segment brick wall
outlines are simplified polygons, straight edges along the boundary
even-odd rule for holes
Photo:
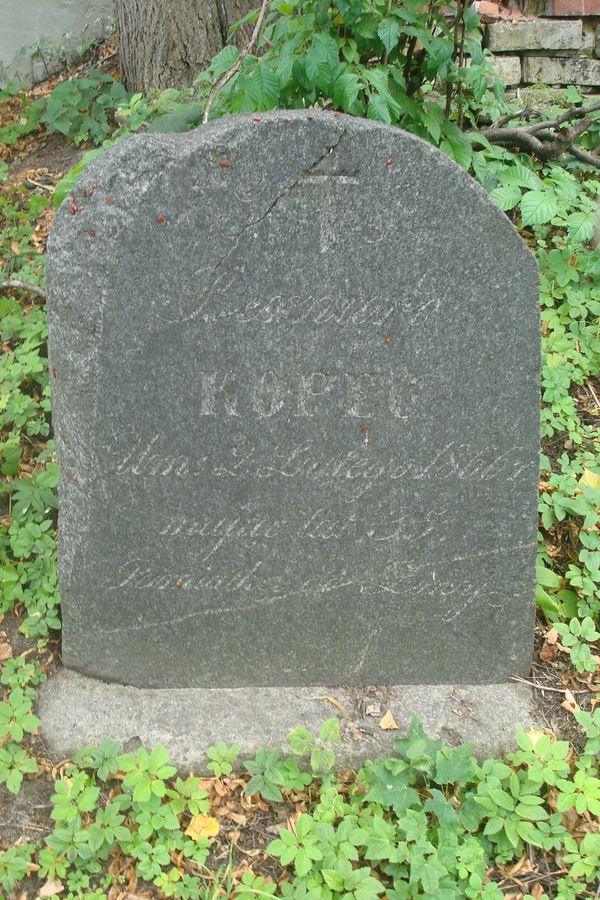
[[[509,87],[538,83],[553,85],[578,85],[586,92],[600,92],[600,0],[546,0],[546,4],[541,4],[540,15],[534,17],[518,11],[510,11],[488,0],[482,0],[476,4],[486,26],[486,44],[494,55],[494,65],[502,81]]]

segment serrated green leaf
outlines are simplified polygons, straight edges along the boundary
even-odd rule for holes
[[[376,93],[372,93],[369,98],[367,110],[367,117],[371,119],[383,122],[387,124],[391,124],[392,120],[390,112],[387,103],[381,95]]]
[[[502,184],[515,184],[530,190],[541,190],[543,187],[543,183],[539,177],[530,169],[520,162],[517,162],[514,166],[504,168],[501,172],[500,177]]]
[[[364,85],[355,73],[347,71],[343,71],[336,79],[333,86],[333,101],[335,106],[341,108],[346,112],[350,111],[360,91]]]
[[[227,45],[211,60],[210,70],[215,80],[231,68],[236,61],[239,55],[239,51],[237,47],[232,45]]]
[[[575,212],[567,216],[566,220],[567,228],[567,239],[570,243],[583,244],[588,242],[592,237],[594,233],[594,218],[591,214],[583,212]]]
[[[387,52],[389,53],[397,46],[401,31],[400,26],[396,19],[390,18],[384,18],[378,26],[377,32]]]
[[[523,196],[520,202],[521,217],[523,225],[539,225],[546,224],[552,220],[558,211],[558,205],[555,196],[548,191],[528,191]]]
[[[472,157],[472,146],[468,139],[465,137],[457,126],[451,123],[447,123],[443,129],[444,137],[440,145],[440,149],[449,156],[459,165],[464,169],[468,170]]]
[[[521,198],[521,189],[516,185],[500,185],[492,191],[490,196],[502,210],[507,211],[514,208],[518,203]]]

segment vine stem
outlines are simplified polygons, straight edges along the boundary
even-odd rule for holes
[[[220,90],[224,87],[240,68],[244,59],[250,52],[258,41],[263,24],[269,2],[269,0],[263,0],[259,15],[249,42],[241,52],[231,67],[223,73],[210,90],[203,116],[203,121],[204,125],[208,121],[210,110],[215,99]]]

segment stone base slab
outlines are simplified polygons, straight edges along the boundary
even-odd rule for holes
[[[567,85],[572,84],[596,87],[600,87],[600,60],[594,60],[586,58],[551,57],[542,57],[528,56],[523,59],[523,81],[529,83],[558,84]]]
[[[338,769],[360,766],[363,760],[391,752],[393,738],[404,735],[413,716],[419,716],[427,733],[453,746],[469,740],[478,759],[502,754],[516,747],[515,729],[528,729],[534,724],[531,689],[519,683],[466,686],[436,685],[397,686],[382,688],[331,688],[327,687],[147,690],[97,681],[62,669],[41,687],[38,712],[42,722],[41,735],[51,756],[57,761],[69,757],[75,749],[107,739],[117,740],[126,751],[134,751],[140,746],[164,745],[179,771],[206,772],[207,748],[221,741],[240,744],[240,759],[253,757],[261,745],[285,749],[285,738],[292,729],[302,725],[316,735],[323,721],[333,715],[341,716],[343,741],[337,752]],[[379,727],[379,718],[390,709],[400,730],[387,732]]]

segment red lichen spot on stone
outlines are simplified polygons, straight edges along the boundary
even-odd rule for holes
[[[368,430],[368,424],[364,424],[364,423],[360,425],[360,432],[363,433],[367,432]]]
[[[220,164],[221,166],[226,168],[230,166],[230,160],[226,158],[222,158],[220,161]]]
[[[94,230],[88,230],[87,235],[88,233],[89,237],[94,238],[96,235],[96,231]]]
[[[108,205],[112,205],[113,203],[113,197],[110,195],[109,194],[106,198],[106,202]]]
[[[293,121],[292,117],[286,117],[286,121],[287,123],[291,123]]]
[[[71,479],[73,482],[77,482],[78,481],[78,477],[74,472],[71,477]]]
[[[393,164],[393,160],[390,156],[390,158],[386,159],[386,164],[387,166],[391,166]]]
[[[390,345],[392,341],[392,340],[391,336],[386,336],[384,340],[384,342],[386,345]]]
[[[87,197],[87,190],[83,189],[85,190],[82,190],[82,195],[83,197]]]
[[[255,116],[253,119],[254,122],[260,123],[262,120],[260,116]]]
[[[92,190],[95,191],[97,187],[97,182],[93,181],[95,182],[92,182]]]
[[[156,221],[159,223],[163,223],[166,219],[166,218],[165,214],[161,213],[159,213],[156,217]]]
[[[176,580],[175,585],[177,588],[181,588],[182,586],[182,581],[183,580],[180,579]]]

